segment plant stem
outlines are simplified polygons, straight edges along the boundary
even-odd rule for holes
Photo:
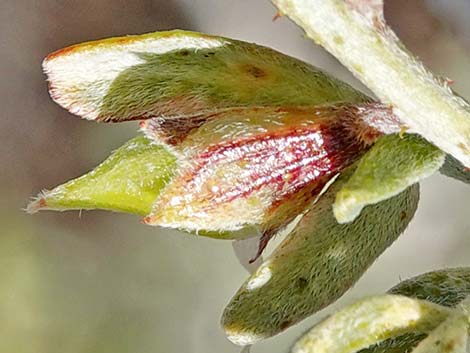
[[[376,94],[381,101],[393,105],[395,113],[411,132],[419,133],[429,141],[456,158],[466,166],[470,168],[470,107],[467,102],[453,93],[446,81],[436,77],[423,66],[401,43],[394,33],[385,23],[383,16],[383,0],[272,0],[282,14],[286,15],[305,30],[306,34],[318,44],[323,46],[343,63],[359,79]]]

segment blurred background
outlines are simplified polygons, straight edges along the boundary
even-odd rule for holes
[[[220,315],[225,305],[248,275],[233,256],[230,242],[191,237],[177,232],[143,226],[138,217],[102,212],[44,212],[30,217],[22,211],[29,199],[43,188],[49,188],[86,172],[106,158],[110,152],[137,133],[137,123],[107,125],[88,122],[72,116],[49,99],[44,75],[41,71],[41,59],[50,52],[74,43],[105,37],[177,28],[206,32],[263,44],[316,65],[359,88],[364,89],[336,60],[304,37],[299,29],[285,18],[272,22],[275,10],[268,0],[67,0],[15,1],[0,0],[0,142],[0,353],[143,353],[158,352],[233,353],[241,350],[228,342],[219,326]],[[253,352],[285,353],[295,337],[327,313],[365,294],[382,293],[400,280],[433,269],[470,264],[469,187],[437,175],[422,183],[422,200],[416,217],[406,232],[375,264],[352,290],[334,305],[281,335],[255,346]],[[470,98],[470,0],[386,0],[386,17],[406,45],[436,72],[455,81],[455,88],[463,97]]]

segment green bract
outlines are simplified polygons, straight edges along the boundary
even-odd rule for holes
[[[176,163],[174,157],[165,148],[156,145],[142,135],[129,141],[115,152],[105,161],[89,173],[72,180],[49,191],[45,191],[34,201],[28,207],[28,211],[32,213],[42,209],[60,210],[77,209],[103,209],[131,213],[139,215],[145,215],[149,213],[153,203],[166,183],[174,173]]]

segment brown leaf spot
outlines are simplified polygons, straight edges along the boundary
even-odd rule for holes
[[[296,282],[296,285],[299,290],[302,290],[306,288],[308,284],[308,280],[306,278],[300,277],[299,277]]]
[[[286,329],[291,325],[291,321],[289,320],[285,320],[287,321],[282,321],[284,322],[280,323],[280,326],[279,326],[281,330],[285,330]]]
[[[447,342],[443,348],[442,352],[453,352],[455,348],[456,342],[454,341],[451,341]]]
[[[256,66],[251,64],[248,64],[243,67],[244,71],[251,75],[253,77],[257,79],[266,77],[267,75],[267,73],[262,69]]]

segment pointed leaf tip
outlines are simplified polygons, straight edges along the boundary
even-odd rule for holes
[[[41,210],[103,209],[144,215],[150,212],[153,203],[161,190],[173,174],[176,162],[174,157],[163,147],[152,144],[147,138],[140,136],[129,141],[115,152],[105,161],[89,173],[72,180],[49,191],[44,191],[26,207],[26,212],[35,213]]]
[[[41,193],[28,204],[25,210],[28,214],[33,214],[38,212],[41,210],[46,208],[47,206],[45,193],[47,192],[45,191]]]

